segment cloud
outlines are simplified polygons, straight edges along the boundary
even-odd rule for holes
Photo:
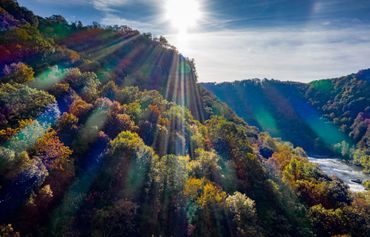
[[[89,6],[89,5],[100,11],[114,11],[114,8],[125,5],[134,3],[136,1],[132,0],[65,0],[61,1],[49,0],[35,0],[39,3],[46,4],[60,5],[64,6],[73,5]],[[137,0],[140,1],[146,1],[144,0]]]
[[[61,1],[49,0],[36,0],[36,2],[43,4],[49,4],[63,6],[80,6],[89,5],[91,0],[65,0]]]
[[[95,9],[100,11],[109,12],[118,12],[117,8],[124,6],[137,4],[148,5],[150,6],[151,5],[155,3],[159,3],[162,1],[158,0],[89,0],[92,4]]]
[[[148,7],[154,7],[153,3],[157,3],[161,0],[91,0],[93,5],[95,9],[100,11],[104,14],[100,22],[104,25],[126,25],[132,28],[137,29],[142,32],[151,32],[154,34],[160,34],[160,31],[157,29],[162,29],[158,24],[158,20],[152,20],[153,16],[145,17],[131,17],[130,19],[118,16],[122,14],[122,8],[125,7],[129,7],[134,5],[141,4]],[[142,12],[133,12],[137,15],[143,14]]]
[[[155,25],[155,23],[147,22],[136,21],[123,18],[111,13],[107,13],[102,19],[101,22],[104,25],[126,25],[134,29],[136,29],[142,32],[151,32],[154,34],[160,34],[154,30],[159,28]]]
[[[103,11],[114,11],[114,7],[121,6],[125,5],[125,4],[129,3],[130,0],[92,0],[92,3],[95,9]]]
[[[370,67],[370,27],[353,27],[342,29],[308,29],[304,30],[287,28],[228,30],[193,34],[188,36],[187,43],[180,50],[184,55],[195,59],[199,75],[199,81],[231,81],[252,78],[272,78],[284,80],[303,81],[307,82],[315,79],[336,77],[356,72],[361,69]],[[167,35],[168,40],[175,45],[179,42],[175,35]]]

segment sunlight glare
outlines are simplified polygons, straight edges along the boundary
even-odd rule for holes
[[[180,35],[185,35],[190,28],[195,27],[198,22],[202,16],[201,8],[199,0],[167,0],[165,7],[165,16],[166,20],[170,22],[172,26],[177,30]]]

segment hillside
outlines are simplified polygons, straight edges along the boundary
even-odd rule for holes
[[[366,236],[369,222],[369,192],[351,193],[346,185],[335,177],[329,177],[307,159],[304,151],[272,137],[247,124],[214,96],[197,84],[197,75],[194,62],[183,56],[162,37],[154,38],[148,33],[141,33],[126,26],[101,26],[95,23],[85,27],[79,22],[69,23],[61,16],[39,17],[11,0],[0,0],[0,232],[0,236],[313,236],[329,236],[343,234]]]
[[[369,156],[369,112],[370,100],[369,96],[370,89],[369,78],[370,70],[366,70],[339,78],[313,81],[307,84],[291,82],[283,82],[275,80],[249,80],[218,84],[212,83],[201,84],[229,106],[248,123],[268,132],[275,137],[279,137],[303,148],[312,155],[353,157],[368,170],[370,161]]]

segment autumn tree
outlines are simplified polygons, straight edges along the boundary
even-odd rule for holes
[[[70,106],[68,112],[80,118],[86,116],[93,106],[82,99],[81,97],[77,96],[73,98],[73,101]]]
[[[60,140],[55,130],[50,130],[43,136],[37,140],[35,145],[33,149],[34,149],[35,155],[42,159],[43,163],[44,163],[48,170],[62,170],[67,158],[72,154],[72,150],[64,145]]]
[[[33,80],[34,78],[34,73],[33,68],[23,63],[19,62],[20,63],[13,63],[9,65],[5,65],[3,70],[3,74],[4,76],[1,80],[2,83],[8,83],[6,82],[17,83],[25,83]]]
[[[255,207],[255,202],[244,194],[236,191],[233,195],[229,195],[226,199],[226,210],[229,217],[232,221],[233,225],[232,231],[236,231],[234,233],[235,236],[261,236],[260,231],[257,222],[258,220]]]
[[[184,189],[184,195],[189,199],[188,210],[191,214],[189,217],[189,228],[192,232],[190,234],[205,236],[221,236],[226,230],[224,229],[226,226],[224,222],[225,221],[224,214],[225,200],[226,202],[227,195],[220,187],[209,181],[203,178],[204,179],[189,178],[186,182]]]
[[[91,102],[98,97],[99,89],[99,88],[101,84],[99,80],[98,79],[96,74],[92,72],[81,72],[78,68],[74,68],[69,70],[64,80],[65,81],[70,84],[71,88],[73,88],[85,101],[90,102]]]
[[[76,116],[71,113],[66,112],[62,114],[62,115],[59,119],[56,125],[56,130],[61,141],[66,144],[71,145],[74,139],[77,134],[79,127],[79,123],[78,125],[79,120]]]
[[[195,159],[191,161],[190,162],[188,166],[189,172],[191,176],[195,177],[200,178],[204,177],[211,181],[218,183],[220,183],[221,175],[221,168],[219,165],[219,159],[220,159],[217,154],[213,151],[206,151],[202,149],[197,149],[195,152]]]
[[[129,198],[137,198],[143,194],[144,188],[152,182],[152,178],[149,176],[151,167],[153,166],[153,160],[157,158],[154,152],[150,147],[145,146],[141,138],[135,133],[128,131],[122,131],[115,139],[110,142],[107,155],[108,159],[104,167],[102,175],[101,174],[103,184],[102,188],[111,187],[112,191],[116,189],[118,195]]]

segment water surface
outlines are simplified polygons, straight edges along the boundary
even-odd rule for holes
[[[362,172],[360,168],[352,165],[347,164],[340,159],[330,158],[319,158],[309,157],[308,159],[312,162],[318,164],[323,171],[325,173],[330,176],[334,175],[336,176],[349,186],[351,191],[356,192],[360,192],[365,190],[365,187],[361,184],[351,181],[357,179],[363,181],[370,179],[370,175],[367,175]]]

